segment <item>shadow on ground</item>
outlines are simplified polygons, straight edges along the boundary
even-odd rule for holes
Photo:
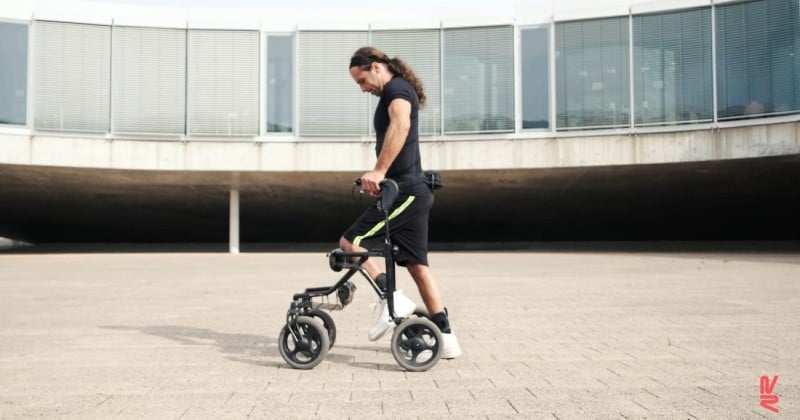
[[[101,328],[120,331],[137,331],[142,333],[167,339],[182,345],[198,345],[213,346],[229,360],[264,367],[289,367],[282,359],[279,352],[277,338],[258,335],[219,332],[206,328],[166,325],[164,326],[101,326]],[[325,358],[328,362],[346,364],[363,369],[389,371],[402,370],[398,365],[390,363],[368,363],[356,362],[353,355],[333,351],[328,353]],[[390,353],[388,346],[384,347],[369,346],[357,349]]]
[[[280,358],[277,343],[277,338],[257,335],[219,332],[206,328],[166,325],[164,326],[143,326],[139,327],[127,326],[104,326],[100,328],[123,331],[138,331],[142,333],[168,339],[182,345],[199,345],[214,346],[230,360],[260,366],[273,367],[285,365],[270,359]]]

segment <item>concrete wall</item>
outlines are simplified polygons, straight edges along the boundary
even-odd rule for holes
[[[559,133],[545,137],[523,134],[422,141],[424,167],[444,170],[519,169],[624,165],[689,162],[788,155],[800,153],[797,121],[766,123],[761,124],[677,131],[645,132],[597,133]],[[356,171],[370,167],[374,161],[374,142],[357,139],[274,141],[184,141],[111,138],[0,131],[0,164],[34,165],[68,167],[116,169],[198,171]]]

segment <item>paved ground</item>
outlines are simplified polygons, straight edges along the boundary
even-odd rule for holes
[[[403,372],[392,358],[387,337],[374,344],[365,338],[373,317],[368,308],[374,297],[365,286],[358,291],[353,305],[333,314],[338,326],[336,345],[323,363],[309,372],[288,368],[278,352],[276,343],[292,293],[304,287],[332,284],[335,278],[323,253],[162,253],[0,254],[0,418],[150,419],[331,418],[400,418],[669,419],[800,418],[800,253],[662,252],[650,248],[645,252],[572,251],[436,252],[430,257],[465,353],[459,360],[443,361],[426,373]],[[777,414],[759,406],[761,375],[779,376],[772,392],[779,397]],[[419,301],[407,274],[403,273],[400,285]]]

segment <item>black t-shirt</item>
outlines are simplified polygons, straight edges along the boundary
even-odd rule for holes
[[[379,155],[390,123],[389,108],[391,101],[398,98],[407,100],[411,104],[410,129],[404,145],[396,158],[387,171],[386,177],[406,183],[411,183],[416,187],[420,184],[424,186],[422,182],[422,168],[419,147],[418,122],[419,100],[415,90],[407,80],[397,76],[384,85],[383,91],[374,116],[374,126],[377,136],[376,155]]]

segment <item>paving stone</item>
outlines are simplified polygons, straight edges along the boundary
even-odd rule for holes
[[[239,255],[198,253],[0,254],[0,419],[56,418],[93,419],[178,418],[182,419],[301,418],[362,419],[384,418],[531,419],[660,419],[775,418],[775,414],[759,406],[760,376],[779,376],[775,388],[781,418],[800,417],[800,254],[782,254],[703,251],[677,252],[672,244],[670,252],[618,252],[585,252],[432,252],[432,266],[464,353],[458,360],[443,360],[427,372],[405,372],[391,355],[391,334],[374,343],[365,337],[376,315],[368,309],[377,297],[362,283],[352,304],[333,313],[338,340],[323,362],[312,370],[292,370],[280,356],[277,342],[293,292],[337,281],[323,257],[314,253],[244,253]],[[400,269],[400,284],[414,301],[421,302],[408,275]]]

